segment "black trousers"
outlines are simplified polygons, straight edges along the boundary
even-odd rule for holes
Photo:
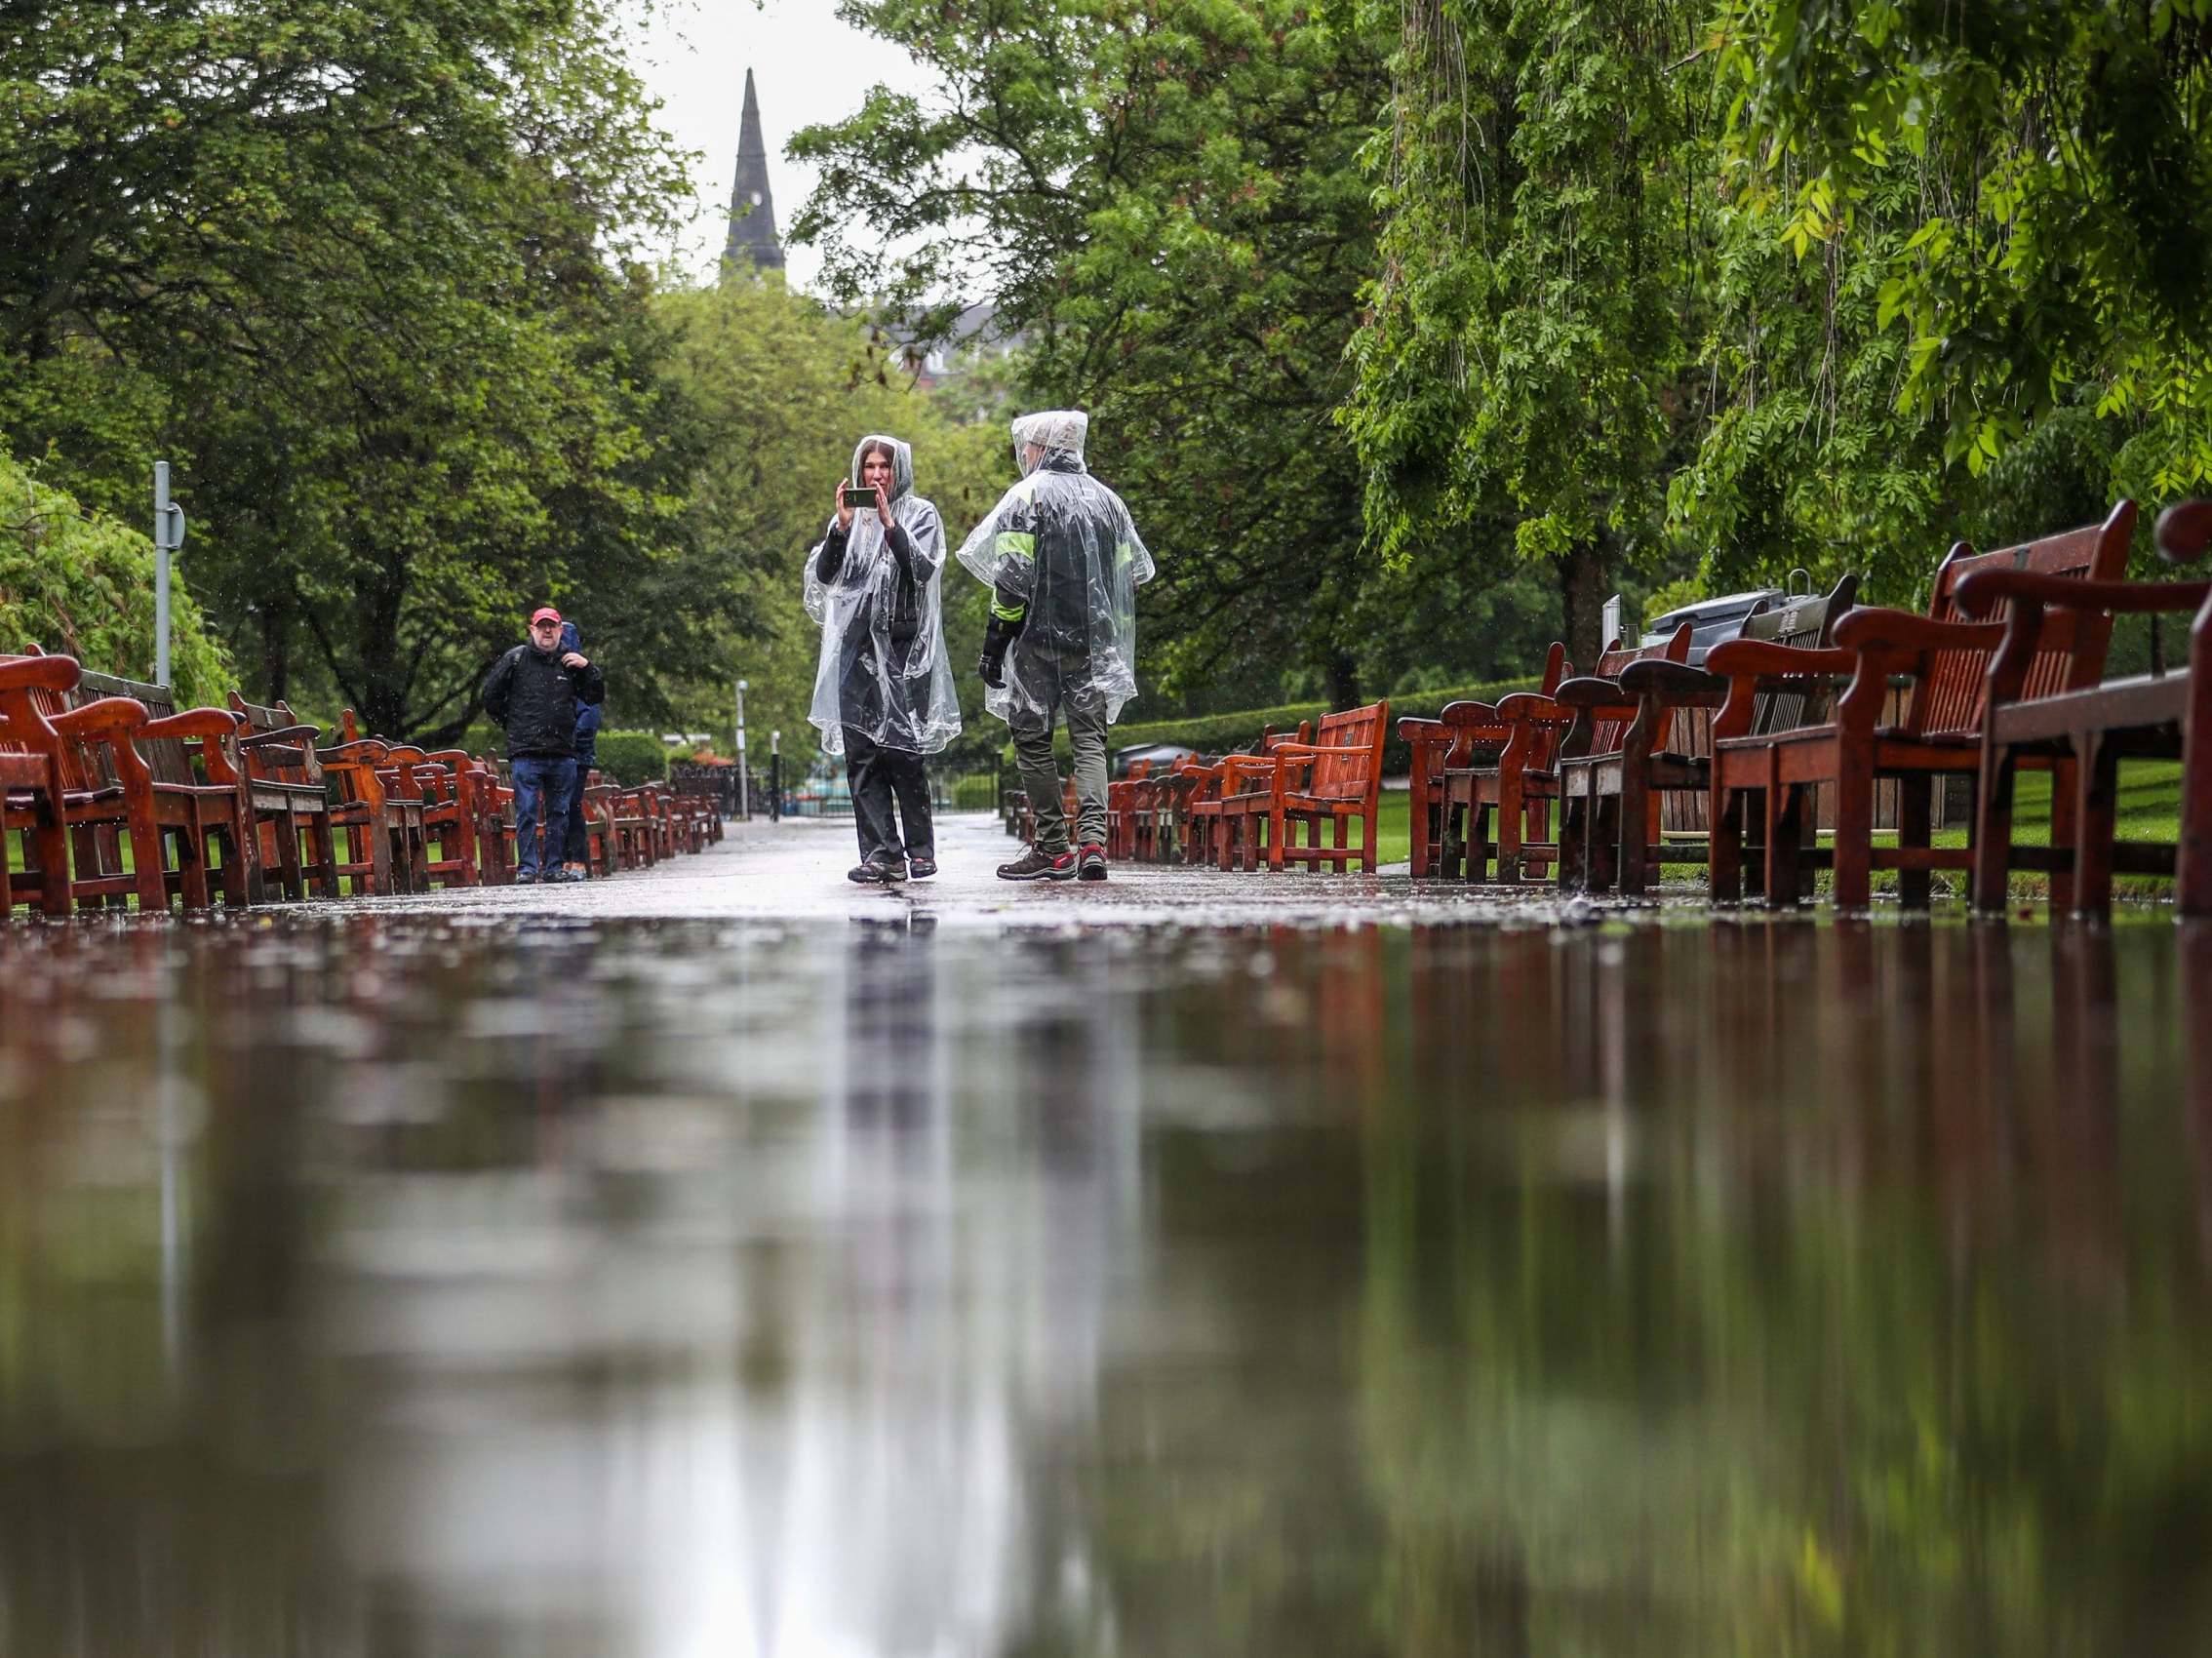
[[[843,728],[847,758],[847,772],[853,808],[861,859],[888,861],[904,858],[933,858],[933,827],[925,760],[920,753],[881,746],[856,728]]]

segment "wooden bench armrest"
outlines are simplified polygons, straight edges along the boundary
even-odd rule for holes
[[[1537,692],[1516,692],[1502,698],[1496,706],[1496,712],[1501,721],[1510,724],[1525,723],[1563,727],[1572,723],[1573,714],[1554,698]]]
[[[241,733],[239,740],[242,748],[251,749],[271,745],[285,745],[296,746],[304,743],[312,745],[320,735],[319,729],[311,725],[299,724],[287,727]]]
[[[356,738],[337,745],[319,748],[316,752],[319,759],[326,764],[345,766],[375,765],[383,763],[386,757],[386,745],[376,738]]]
[[[226,710],[208,707],[187,710],[149,721],[135,733],[141,738],[151,740],[170,738],[231,739],[237,737],[238,717]]]
[[[80,665],[75,658],[65,655],[41,655],[0,662],[0,690],[44,690],[59,692],[74,689],[82,675]]]
[[[117,696],[100,698],[76,708],[46,716],[47,724],[59,734],[75,739],[87,738],[107,739],[135,734],[147,724],[148,714],[143,706],[132,698]]]
[[[1960,579],[1955,595],[1960,608],[1973,615],[1988,616],[2005,602],[2026,601],[2044,607],[2137,613],[2194,611],[2212,592],[2212,581],[2136,582],[2076,579],[2025,572],[1987,570],[1970,572]]]
[[[1562,706],[1577,710],[1614,707],[1626,701],[1633,702],[1633,697],[1625,695],[1622,686],[1617,680],[1599,676],[1583,676],[1563,681],[1553,693],[1553,698]]]
[[[1858,664],[1856,653],[1847,650],[1794,647],[1771,642],[1740,639],[1714,645],[1706,659],[1706,672],[1732,680],[1772,679],[1812,679],[1831,680],[1854,674]]]
[[[1407,716],[1400,719],[1399,731],[1402,739],[1410,742],[1431,742],[1449,739],[1452,733],[1441,719]]]
[[[1879,606],[1853,610],[1837,622],[1834,635],[1837,648],[1860,654],[1880,648],[1916,654],[1949,649],[1984,651],[1994,649],[2002,641],[2004,630],[2002,623],[1946,621]]]
[[[2212,500],[2194,499],[2177,503],[2163,510],[2157,522],[2154,537],[2163,557],[2174,563],[2189,562],[2200,556],[2212,542]]]
[[[1309,763],[1317,759],[1332,755],[1356,755],[1372,753],[1371,744],[1363,742],[1355,745],[1331,745],[1297,742],[1284,742],[1271,749],[1269,758],[1292,760]]]
[[[1654,699],[1671,705],[1718,707],[1725,700],[1730,687],[1728,679],[1706,670],[1663,659],[1647,659],[1629,664],[1623,671],[1619,683],[1624,692],[1640,700]]]
[[[1439,715],[1443,724],[1454,729],[1462,729],[1472,726],[1485,726],[1498,724],[1500,720],[1498,707],[1494,704],[1469,699],[1455,701],[1444,706]]]

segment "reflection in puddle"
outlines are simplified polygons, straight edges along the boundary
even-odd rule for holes
[[[504,933],[417,916],[212,928],[16,930],[0,953],[0,1651],[663,1654],[2182,1651],[2212,1628],[2212,941],[2169,930],[1770,925],[1041,936],[639,924]]]

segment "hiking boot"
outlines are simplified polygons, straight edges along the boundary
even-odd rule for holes
[[[878,879],[887,885],[903,883],[907,877],[906,861],[900,856],[893,856],[870,861],[872,866],[878,870]]]
[[[934,877],[938,872],[937,862],[932,857],[913,857],[908,860],[908,873],[911,878],[919,880]]]
[[[1097,844],[1086,844],[1080,850],[1078,878],[1086,882],[1104,881],[1108,876],[1107,862],[1103,847]]]
[[[533,885],[538,883],[540,877],[535,869],[518,869],[514,875],[513,880],[513,885]]]
[[[848,871],[847,879],[852,883],[862,885],[883,885],[886,880],[883,867],[874,863],[865,861]]]
[[[1019,859],[998,867],[997,874],[1001,879],[1012,881],[1030,881],[1039,880],[1065,881],[1074,878],[1077,872],[1078,857],[1071,849],[1048,854],[1031,846]]]

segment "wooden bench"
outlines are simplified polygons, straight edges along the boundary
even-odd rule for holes
[[[2113,580],[2123,569],[2135,518],[2134,502],[2121,501],[2103,523],[1983,555],[1958,542],[1938,570],[1925,615],[1885,609],[1856,609],[1836,625],[1832,651],[1799,651],[1740,641],[1716,648],[1706,665],[1737,682],[1776,681],[1783,688],[1826,691],[1847,675],[1848,684],[1829,718],[1787,730],[1716,739],[1712,771],[1713,896],[1724,903],[1737,891],[1745,825],[1758,800],[1765,826],[1766,904],[1796,904],[1818,858],[1810,817],[1813,793],[1823,786],[1835,789],[1834,889],[1838,909],[1866,909],[1876,867],[1899,870],[1901,898],[1908,907],[1925,907],[1934,869],[1968,869],[1972,850],[1932,846],[1932,798],[1936,778],[1979,772],[1989,659],[2003,638],[2003,624],[1969,620],[1955,603],[1958,584],[1977,570],[2015,570],[2069,579]],[[2085,612],[2072,625],[2048,632],[2019,677],[2022,701],[2094,686],[2102,675],[2111,620],[2109,612]],[[1874,846],[1874,790],[1882,777],[1900,782],[1897,847]],[[2072,759],[2060,759],[2053,804],[2053,845],[2073,845]],[[1906,686],[1901,708],[1885,722],[1893,680]],[[2070,903],[2067,875],[2054,877],[2054,898]]]
[[[171,689],[86,670],[66,697],[77,711],[128,703],[143,710],[143,721],[109,726],[111,738],[80,745],[89,772],[125,792],[125,825],[140,910],[167,911],[172,892],[189,909],[207,909],[218,890],[226,907],[246,907],[258,881],[257,838],[250,829],[237,718],[224,708],[177,709]],[[122,877],[113,831],[85,833],[78,847],[99,858],[100,876]]]
[[[1145,797],[1144,784],[1152,770],[1151,760],[1140,760],[1132,763],[1125,777],[1109,781],[1107,791],[1107,825],[1105,852],[1110,859],[1126,860],[1136,856],[1137,819],[1141,802]]]
[[[230,709],[241,721],[240,750],[244,763],[248,803],[258,841],[260,887],[255,901],[261,901],[272,882],[290,901],[305,899],[310,878],[326,899],[340,895],[329,783],[318,754],[319,729],[299,721],[288,703],[254,705],[235,691],[229,694]]]
[[[1318,867],[1327,862],[1343,873],[1356,861],[1370,874],[1376,867],[1376,826],[1389,704],[1383,702],[1323,716],[1310,740],[1278,740],[1247,766],[1226,761],[1220,817],[1222,822],[1221,867],[1281,869],[1288,865]],[[1356,819],[1363,825],[1361,846],[1348,846],[1349,826]],[[1331,834],[1330,844],[1323,844],[1324,826]]]
[[[1539,876],[1550,873],[1560,860],[1560,846],[1544,837],[1545,812],[1558,804],[1560,792],[1559,761],[1570,732],[1583,752],[1613,753],[1626,730],[1626,719],[1584,719],[1577,732],[1578,709],[1561,700],[1570,685],[1583,687],[1575,694],[1597,704],[1609,696],[1621,671],[1641,660],[1683,661],[1692,633],[1685,621],[1666,640],[1633,650],[1616,641],[1601,653],[1592,676],[1561,681],[1557,695],[1521,691],[1500,699],[1494,712],[1507,736],[1493,763],[1445,769],[1442,774],[1443,826],[1438,873],[1477,881],[1519,882],[1530,865]]]
[[[2146,582],[2074,580],[1997,569],[1974,572],[1959,582],[1956,597],[1962,612],[1983,618],[2006,612],[2004,639],[1991,659],[1981,742],[1972,885],[1975,908],[1995,915],[2007,909],[2010,870],[2038,869],[2051,873],[2053,903],[2059,902],[2060,876],[2072,876],[2072,907],[2079,915],[2109,915],[2114,872],[2173,876],[2177,911],[2185,918],[2212,916],[2212,581]],[[2021,696],[2027,676],[2052,635],[2097,612],[2193,612],[2186,671],[2111,681],[2033,698]],[[2118,764],[2131,759],[2183,760],[2183,796],[2178,840],[2170,845],[2116,841]],[[2014,782],[2020,764],[2033,761],[2074,768],[2074,846],[2017,847],[2011,838]],[[2169,507],[2156,528],[2159,550],[2176,563],[2197,558],[2212,541],[2212,500]]]
[[[1443,772],[1495,765],[1512,733],[1492,704],[1464,699],[1446,705],[1436,718],[1402,717],[1398,728],[1409,750],[1408,781],[1411,876],[1422,879],[1441,870],[1448,819],[1443,791]],[[1562,643],[1552,644],[1537,690],[1548,697],[1571,672]],[[1524,827],[1527,840],[1548,839],[1548,830],[1533,821]],[[1530,809],[1541,814],[1549,809],[1543,803],[1533,803]]]
[[[67,802],[69,791],[60,743],[53,739],[33,704],[34,692],[59,698],[74,688],[81,669],[72,657],[54,655],[0,661],[0,922],[10,918],[18,895],[36,898],[44,914],[66,917],[71,898]],[[7,836],[12,833],[22,836],[24,870],[11,874]]]
[[[1695,796],[1701,807],[1711,791],[1711,749],[1717,733],[1793,730],[1825,706],[1799,690],[1759,691],[1739,720],[1723,720],[1731,682],[1707,670],[1669,660],[1644,660],[1625,667],[1617,683],[1623,706],[1602,711],[1628,717],[1626,731],[1609,753],[1600,743],[1579,755],[1573,730],[1563,745],[1572,755],[1560,764],[1561,807],[1560,885],[1561,888],[1641,894],[1664,862],[1708,862],[1710,844],[1707,840],[1664,842],[1661,807],[1672,796]],[[1833,626],[1854,602],[1858,578],[1847,574],[1829,595],[1802,598],[1746,614],[1739,621],[1738,638],[1800,649],[1826,648]],[[1576,692],[1590,718],[1600,716],[1600,703]],[[1731,641],[1714,640],[1714,650]]]

